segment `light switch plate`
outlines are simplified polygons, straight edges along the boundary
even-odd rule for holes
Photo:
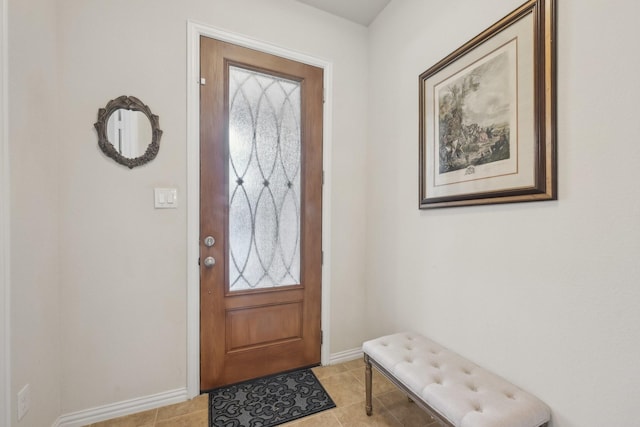
[[[177,190],[176,188],[154,188],[154,207],[157,209],[170,209],[178,207]]]

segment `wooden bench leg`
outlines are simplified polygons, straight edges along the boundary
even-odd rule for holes
[[[366,398],[366,414],[371,417],[372,411],[372,366],[368,355],[364,354],[365,368],[365,376]]]

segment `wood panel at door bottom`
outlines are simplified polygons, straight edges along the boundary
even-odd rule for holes
[[[302,339],[302,324],[303,300],[294,302],[242,308],[227,310],[226,317],[227,337],[227,353],[242,351]]]

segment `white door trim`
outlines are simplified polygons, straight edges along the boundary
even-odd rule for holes
[[[1,417],[0,424],[11,425],[11,380],[10,357],[10,225],[9,149],[8,92],[8,0],[2,0],[0,12],[0,104],[0,194],[2,201],[0,205],[0,310],[0,410]]]
[[[322,68],[324,72],[325,98],[323,120],[323,168],[325,172],[323,192],[323,226],[322,235],[324,255],[322,286],[322,310],[321,319],[324,338],[321,353],[321,364],[328,364],[330,360],[330,267],[331,189],[331,165],[332,105],[331,101],[333,69],[331,62],[224,30],[191,21],[187,22],[187,58],[188,62],[187,69],[187,383],[188,397],[192,398],[200,393],[200,326],[199,317],[200,305],[198,256],[199,258],[199,220],[200,180],[199,134],[200,36],[206,36]]]

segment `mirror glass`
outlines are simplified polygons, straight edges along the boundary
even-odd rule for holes
[[[107,123],[107,135],[109,143],[111,143],[116,151],[126,158],[133,159],[143,155],[152,140],[152,129],[148,118],[143,112],[120,108],[112,112]]]

